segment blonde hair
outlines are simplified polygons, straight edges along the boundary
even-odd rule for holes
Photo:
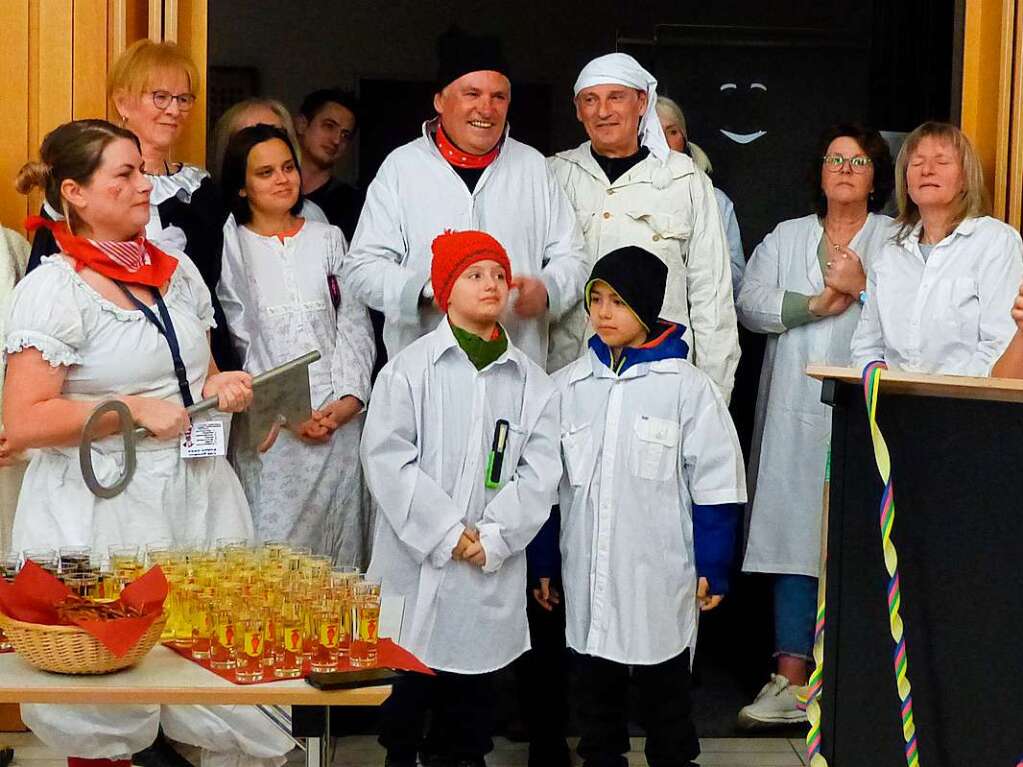
[[[953,228],[966,219],[986,215],[989,207],[981,163],[968,137],[956,125],[940,122],[925,122],[907,136],[899,152],[895,165],[895,182],[898,213],[896,221],[900,226],[896,239],[901,242],[908,236],[920,221],[919,208],[909,195],[906,174],[910,158],[924,138],[930,138],[951,144],[959,154],[963,184],[963,189],[957,202],[953,219]]]
[[[663,117],[674,120],[681,129],[686,138],[686,145],[694,162],[700,170],[709,175],[713,172],[713,167],[709,158],[702,148],[689,140],[685,116],[680,106],[671,98],[658,95],[655,107],[659,118]]]
[[[197,68],[189,56],[173,42],[157,42],[147,39],[142,39],[129,46],[116,60],[109,74],[107,86],[108,96],[112,104],[117,94],[123,93],[136,98],[144,94],[153,75],[159,71],[183,71],[188,78],[190,92],[195,93],[199,87],[199,77]]]
[[[278,117],[296,152],[300,153],[299,144],[294,126],[293,120],[287,108],[279,101],[268,98],[249,98],[233,105],[225,111],[217,121],[214,131],[214,145],[213,158],[214,162],[210,167],[211,171],[216,178],[220,177],[227,146],[231,138],[238,130],[241,119],[248,110],[255,107],[264,107],[270,110]]]

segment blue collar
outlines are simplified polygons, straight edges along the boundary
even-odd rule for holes
[[[596,334],[591,337],[588,344],[601,362],[619,376],[629,368],[642,363],[648,363],[666,359],[687,359],[689,347],[683,339],[686,328],[681,324],[659,321],[655,329],[658,334],[640,347],[627,347],[623,349],[616,365],[612,359],[611,349]]]

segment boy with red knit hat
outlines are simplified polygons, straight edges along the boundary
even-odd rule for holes
[[[425,765],[479,767],[492,747],[492,675],[530,648],[525,606],[526,564],[524,550],[549,515],[561,474],[558,397],[546,373],[510,342],[499,320],[504,311],[512,278],[509,259],[502,245],[484,232],[464,231],[443,233],[433,241],[432,283],[438,308],[445,314],[435,330],[406,347],[382,369],[375,387],[363,434],[362,458],[369,487],[380,508],[369,574],[383,578],[384,593],[403,596],[405,605],[400,641],[436,672],[436,676],[408,675],[399,680],[384,707],[380,739],[391,767],[413,767],[420,751]],[[424,742],[422,733],[426,712],[431,712],[431,732]]]

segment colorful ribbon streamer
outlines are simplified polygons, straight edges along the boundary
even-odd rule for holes
[[[895,505],[889,452],[876,420],[877,397],[881,375],[886,366],[881,362],[872,362],[866,366],[863,375],[863,382],[869,423],[877,468],[885,485],[882,496],[880,523],[884,561],[889,577],[887,596],[890,629],[895,646],[893,658],[898,694],[900,698],[905,754],[908,767],[919,767],[919,754],[914,720],[911,687],[908,675],[908,657],[903,622],[900,615],[901,594],[897,552],[891,536],[895,518]]]
[[[868,418],[876,465],[884,485],[880,511],[880,525],[885,566],[889,576],[887,595],[890,629],[895,646],[893,661],[900,704],[907,767],[919,767],[918,744],[914,720],[911,687],[908,675],[908,661],[904,627],[900,614],[901,594],[897,552],[891,536],[895,518],[895,508],[890,456],[887,446],[876,420],[877,397],[881,375],[886,366],[881,362],[872,362],[865,367],[862,378]],[[825,615],[825,573],[823,568],[820,577],[818,608],[813,653],[816,667],[809,681],[807,714],[810,725],[806,740],[810,767],[827,767],[827,762],[821,753],[820,710],[819,701],[822,685]],[[829,452],[825,482],[830,481],[830,456]]]
[[[810,726],[806,738],[808,762],[809,767],[828,767],[827,762],[821,752],[821,719],[820,696],[823,686],[824,646],[826,578],[826,553],[822,559],[818,582],[818,605],[816,617],[814,642],[812,651],[815,666],[808,683],[807,692],[806,712]],[[829,499],[831,464],[831,452],[829,447],[826,462],[823,503],[824,517],[823,524],[827,517]],[[826,542],[822,540],[822,546],[826,551]]]

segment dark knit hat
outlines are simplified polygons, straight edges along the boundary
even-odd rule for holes
[[[590,293],[593,283],[599,280],[610,286],[633,312],[648,332],[656,325],[665,295],[668,268],[657,256],[642,248],[635,246],[628,246],[609,252],[595,263],[585,288],[585,304],[588,312],[590,304]]]
[[[437,87],[438,91],[468,73],[479,71],[496,71],[508,77],[508,66],[502,54],[499,38],[492,36],[471,36],[454,25],[438,39],[438,55],[439,65],[437,77]]]

